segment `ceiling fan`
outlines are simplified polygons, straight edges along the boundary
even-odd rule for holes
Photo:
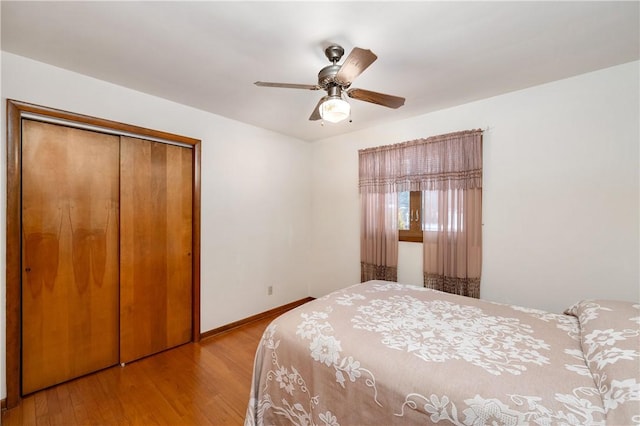
[[[351,51],[342,65],[337,64],[344,54],[344,49],[338,45],[331,45],[325,49],[325,55],[332,64],[325,67],[318,73],[318,83],[314,85],[266,82],[258,81],[253,84],[262,87],[271,87],[314,90],[324,89],[328,93],[317,104],[309,119],[313,121],[321,119],[336,123],[345,119],[350,116],[350,104],[344,99],[345,95],[351,98],[392,108],[398,108],[404,104],[405,98],[357,88],[350,88],[353,80],[375,61],[377,57],[371,50],[367,50],[356,47]]]

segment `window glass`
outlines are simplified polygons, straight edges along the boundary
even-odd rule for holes
[[[409,220],[410,216],[410,195],[409,191],[407,191],[398,193],[398,230],[410,230],[410,224]]]

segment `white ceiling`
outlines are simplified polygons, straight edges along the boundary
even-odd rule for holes
[[[365,2],[268,2],[17,2],[1,1],[1,49],[67,69],[304,140],[311,141],[425,113],[634,60],[640,59],[640,2]],[[354,46],[372,50],[379,58],[353,83],[354,87],[405,97],[407,104],[396,110],[351,99],[353,121],[334,124],[307,120],[324,92],[256,87],[254,81],[316,84],[318,71],[329,63],[323,49],[332,42],[344,46],[346,56]]]

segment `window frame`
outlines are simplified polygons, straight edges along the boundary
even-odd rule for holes
[[[409,191],[409,218],[410,230],[398,230],[398,240],[402,242],[412,242],[423,243],[422,216],[422,191]]]

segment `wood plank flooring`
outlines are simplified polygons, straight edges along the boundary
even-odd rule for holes
[[[254,355],[261,336],[266,327],[278,314],[274,314],[218,335],[207,338],[198,343],[190,343],[129,364],[124,367],[117,366],[26,396],[18,407],[2,412],[2,426],[34,425],[242,425],[249,398]]]

